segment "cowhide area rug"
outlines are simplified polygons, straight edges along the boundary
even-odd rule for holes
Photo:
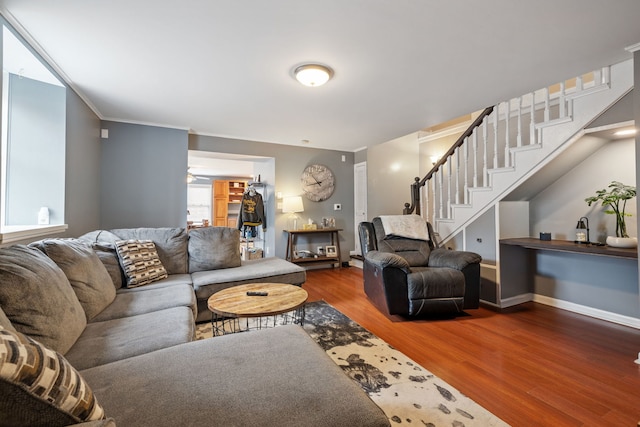
[[[349,377],[353,379],[387,415],[392,425],[410,425],[434,427],[445,426],[461,427],[480,426],[508,426],[503,421],[415,362],[325,302],[324,301],[306,303],[304,329],[327,353],[335,363],[339,365]],[[212,337],[212,324],[208,322],[197,325],[196,339]]]

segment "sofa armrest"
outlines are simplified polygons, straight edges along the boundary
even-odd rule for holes
[[[480,255],[474,252],[462,251],[448,250],[444,248],[438,248],[430,252],[428,267],[445,267],[458,270],[462,270],[470,264],[478,264],[482,259]]]
[[[373,250],[368,252],[365,256],[365,260],[373,265],[378,267],[382,269],[387,268],[397,268],[403,270],[406,274],[410,273],[410,267],[407,261],[402,257],[394,253],[384,252]]]

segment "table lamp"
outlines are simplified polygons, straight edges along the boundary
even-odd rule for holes
[[[302,196],[292,196],[283,198],[282,211],[284,213],[290,213],[287,225],[289,230],[297,230],[300,217],[297,213],[304,211]]]

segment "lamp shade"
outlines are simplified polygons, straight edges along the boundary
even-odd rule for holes
[[[292,196],[283,198],[282,212],[287,213],[303,212],[304,210],[302,196]]]

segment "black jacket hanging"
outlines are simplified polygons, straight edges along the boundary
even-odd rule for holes
[[[265,216],[262,195],[254,190],[244,193],[241,202],[241,206],[238,217],[237,225],[238,229],[242,229],[243,226],[255,226],[262,225],[263,232],[266,228],[266,218]]]

